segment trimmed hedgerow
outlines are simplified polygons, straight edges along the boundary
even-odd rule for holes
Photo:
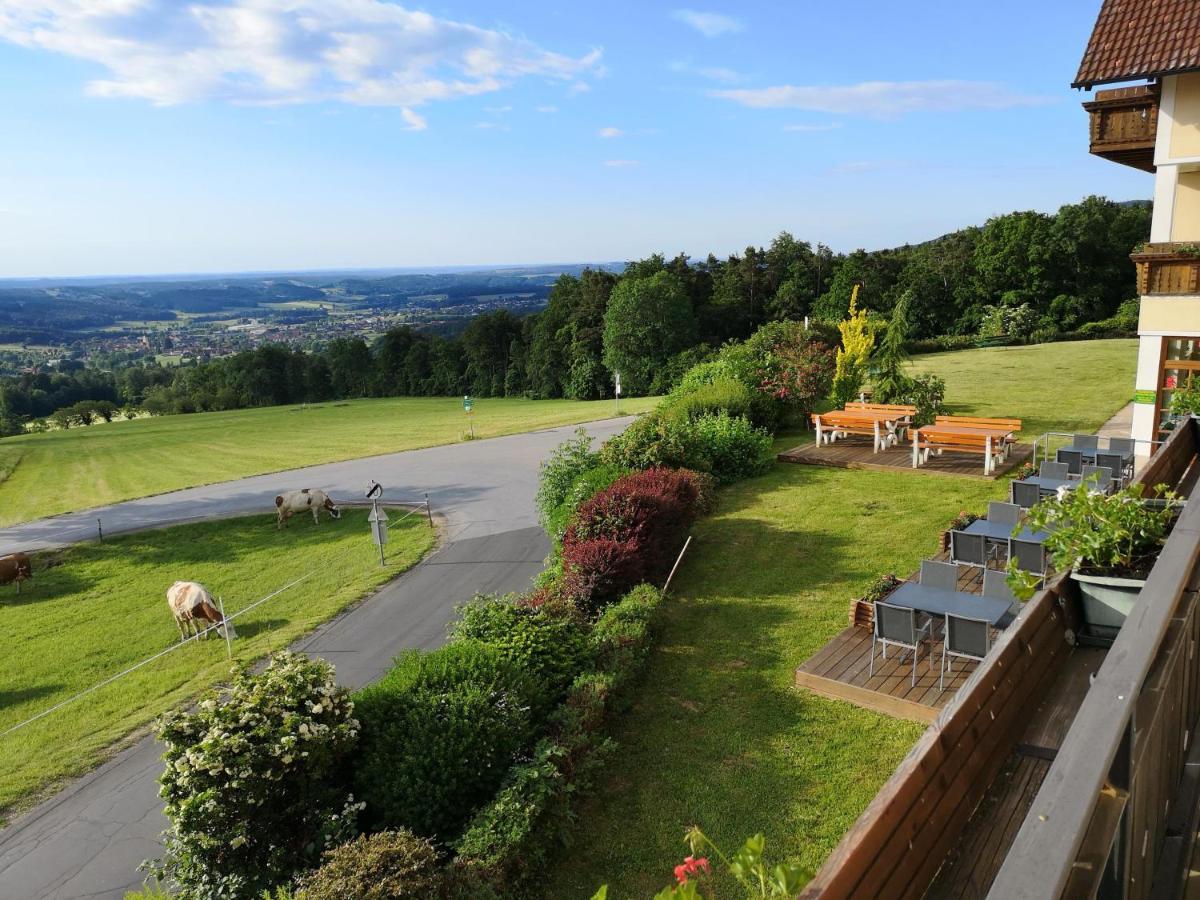
[[[686,421],[676,421],[655,413],[643,417],[607,442],[600,454],[607,463],[641,469],[654,467],[683,468],[710,473],[720,482],[727,483],[762,473],[771,465],[772,439],[768,431],[755,427],[748,419],[723,412],[708,413]]]
[[[326,853],[323,865],[303,880],[300,890],[295,894],[296,900],[429,900],[442,894],[445,884],[445,874],[437,851],[431,842],[406,830],[396,830],[361,836]]]
[[[408,828],[420,835],[443,841],[454,839],[477,808],[491,799],[508,769],[534,733],[531,709],[538,696],[530,674],[498,649],[465,639],[430,652],[410,651],[398,657],[395,666],[382,681],[356,694],[356,707],[361,725],[360,747],[355,768],[356,792],[366,804],[364,816],[373,828]]]
[[[662,418],[673,423],[688,423],[702,416],[724,412],[732,416],[740,416],[752,421],[755,411],[755,392],[732,376],[719,378],[707,384],[700,385],[685,391],[673,391],[659,407]]]
[[[461,609],[461,617],[451,630],[453,640],[472,640],[485,644],[497,651],[507,660],[529,674],[535,687],[534,719],[539,722],[561,701],[577,672],[583,669],[590,655],[588,634],[580,621],[517,604],[514,597],[479,596]]]

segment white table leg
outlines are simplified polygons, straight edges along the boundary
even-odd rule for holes
[[[880,428],[878,420],[876,420],[873,427],[874,443],[873,452],[878,453],[882,448],[881,443]]]
[[[993,447],[991,435],[985,437],[985,451],[984,472],[985,476],[991,474],[992,466],[992,449]]]
[[[919,430],[913,430],[912,433],[913,442],[912,459],[912,467],[916,469],[919,465],[919,458],[920,454],[919,447]]]
[[[815,428],[815,441],[818,448],[822,443],[822,425],[820,416],[814,416]]]

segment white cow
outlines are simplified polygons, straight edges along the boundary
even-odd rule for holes
[[[319,524],[319,511],[324,508],[334,520],[340,518],[341,512],[325,491],[318,489],[306,489],[288,492],[275,498],[275,504],[277,508],[277,528],[281,528],[292,516],[310,509],[315,523]]]
[[[209,633],[205,630],[210,625],[216,625],[217,632],[223,637],[236,638],[236,633],[233,623],[224,620],[209,591],[197,582],[177,581],[167,591],[167,601],[181,633],[181,640],[186,640],[190,633],[199,635],[203,630],[206,640]]]

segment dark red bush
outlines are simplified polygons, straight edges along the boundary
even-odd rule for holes
[[[582,504],[564,536],[562,546],[563,590],[584,614],[594,616],[637,584],[665,577],[683,541],[686,529],[691,525],[707,500],[707,478],[691,471],[654,468],[624,476]]]

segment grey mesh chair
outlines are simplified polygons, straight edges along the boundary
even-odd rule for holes
[[[957,584],[958,572],[956,564],[940,562],[932,560],[923,560],[920,567],[919,583],[924,586],[949,590],[957,590]]]
[[[1021,510],[1019,506],[1015,504],[996,501],[990,501],[988,507],[987,518],[989,522],[998,523],[1015,527],[1020,520]]]
[[[1056,462],[1044,461],[1040,463],[1039,476],[1043,478],[1062,480],[1067,480],[1069,473],[1069,468],[1068,464],[1061,462]]]
[[[1008,584],[1006,572],[999,570],[989,570],[984,573],[983,596],[994,599],[1005,601],[1009,603],[1009,611],[995,625],[999,628],[1006,628],[1020,612],[1021,604]]]
[[[1098,449],[1099,439],[1097,435],[1089,434],[1075,434],[1072,440],[1072,444],[1075,448],[1082,449]]]
[[[913,654],[911,684],[914,688],[919,649],[922,644],[929,644],[929,666],[932,671],[932,620],[922,616],[925,620],[923,624],[918,624],[917,618],[919,614],[911,608],[892,605],[882,601],[876,601],[874,605],[874,627],[868,677],[873,676],[873,669],[876,644],[882,644],[882,658],[886,659],[886,652],[889,644],[911,650]]]
[[[987,554],[986,537],[981,534],[970,534],[963,531],[953,530],[950,534],[950,561],[955,565],[967,565],[986,568],[988,558]],[[924,564],[921,584],[926,584],[924,576]],[[955,583],[957,579],[955,571]]]
[[[1045,576],[1047,567],[1045,546],[1039,542],[1012,537],[1009,541],[1009,560],[1015,560],[1018,568],[1040,576]]]
[[[1111,473],[1113,485],[1118,488],[1122,486],[1124,482],[1124,459],[1121,454],[1107,453],[1098,453],[1096,457],[1096,467],[1107,469]]]
[[[982,662],[990,649],[991,638],[988,620],[969,618],[946,614],[943,649],[939,682],[939,691],[944,690],[944,675],[950,668],[950,661],[953,656]]]
[[[1088,489],[1094,492],[1109,493],[1115,484],[1111,471],[1108,467],[1097,465],[1084,465],[1081,474],[1081,483],[1088,485]]]
[[[1022,509],[1028,509],[1034,507],[1041,499],[1041,489],[1037,484],[1021,481],[1011,481],[1010,486],[1010,496],[1012,504]]]
[[[1132,438],[1109,438],[1108,445],[1109,452],[1124,455],[1134,454],[1136,451],[1136,441]]]
[[[1057,463],[1066,464],[1069,477],[1081,474],[1083,463],[1083,452],[1061,449],[1056,454]]]

